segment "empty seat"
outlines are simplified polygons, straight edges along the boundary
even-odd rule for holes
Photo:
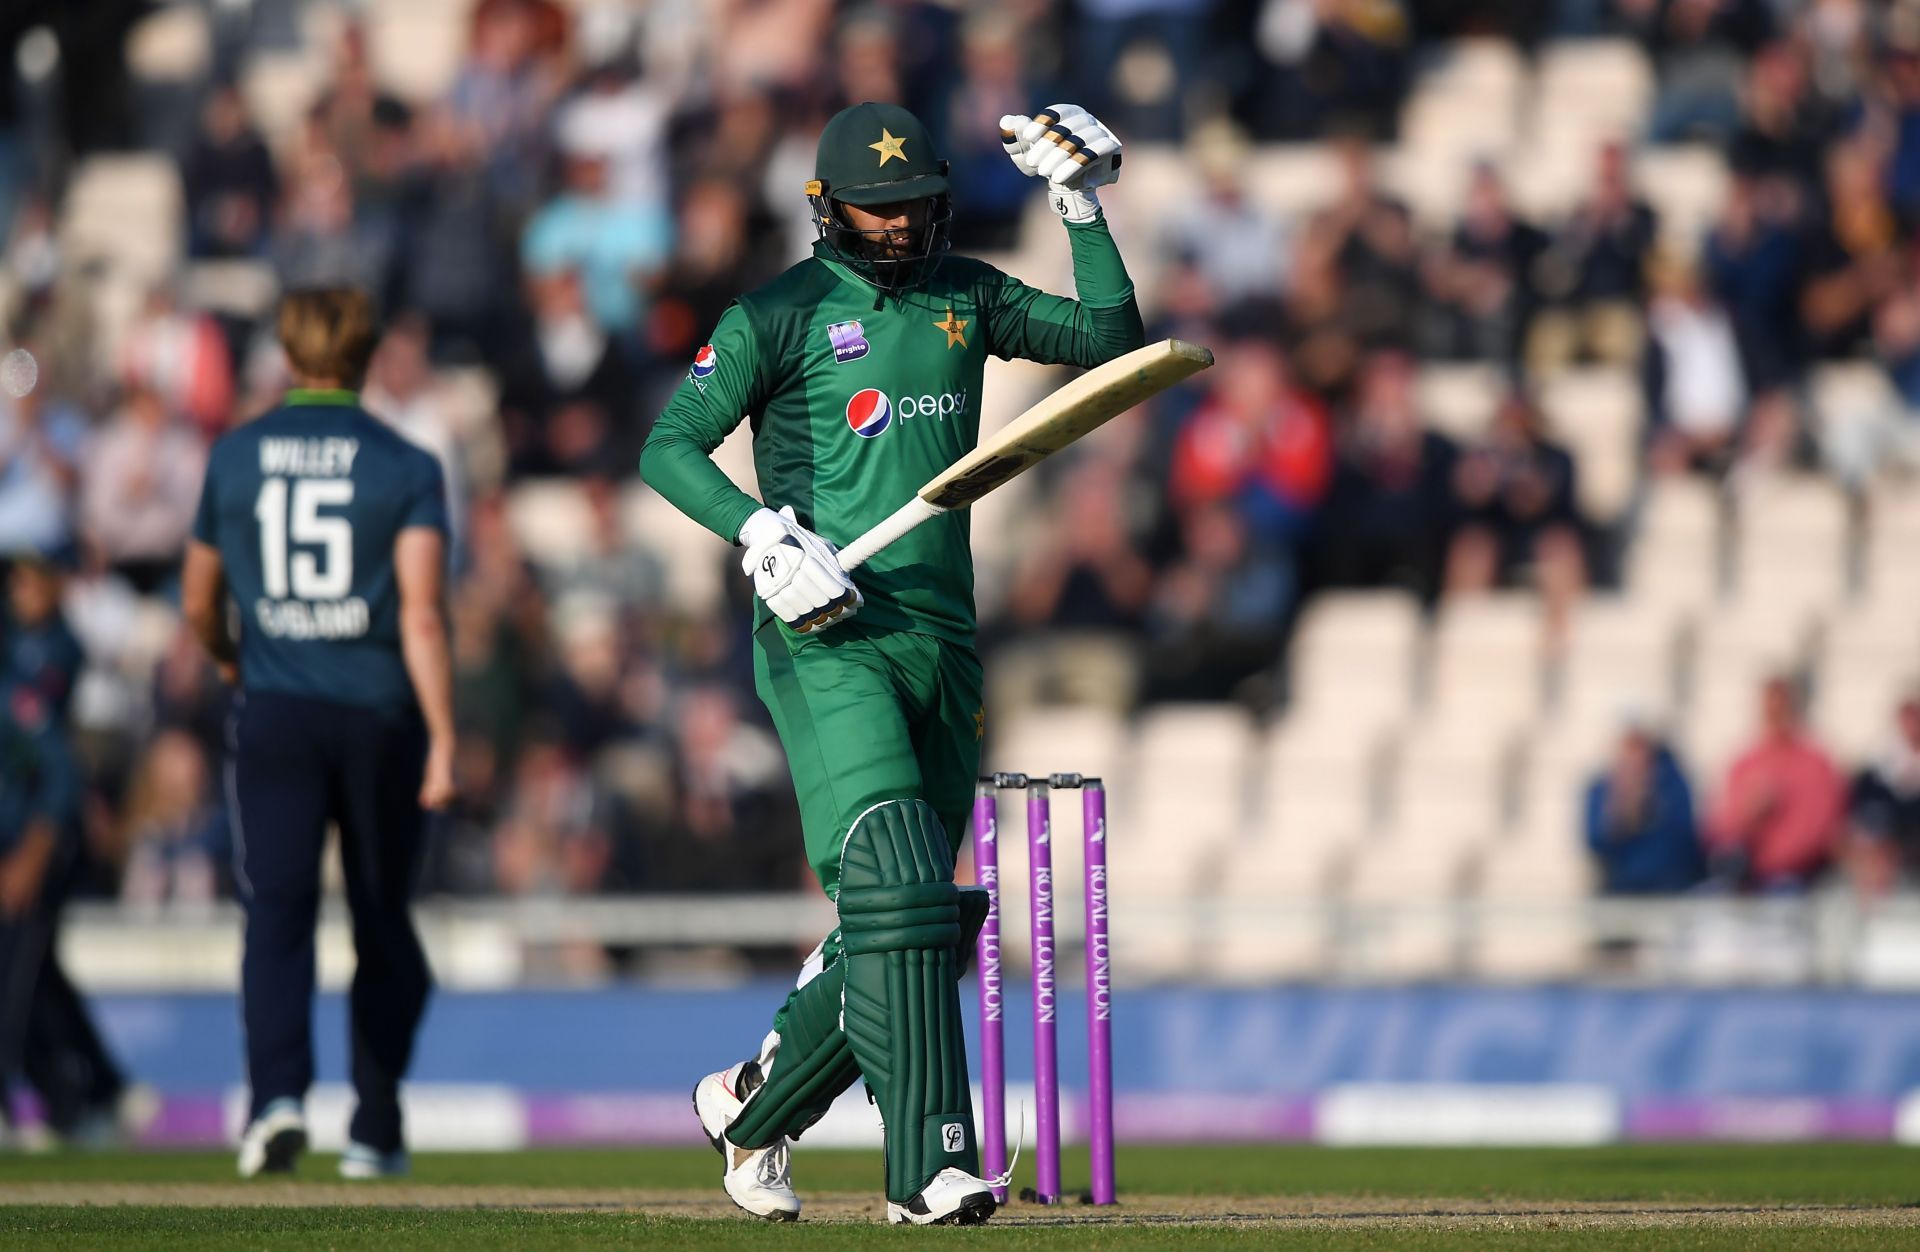
[[[1633,155],[1634,184],[1658,215],[1662,245],[1686,256],[1695,254],[1717,218],[1726,199],[1730,179],[1725,159],[1719,151],[1705,144],[1642,148]]]
[[[1639,381],[1629,369],[1586,368],[1563,371],[1550,379],[1541,388],[1540,401],[1554,437],[1566,445],[1579,467],[1578,502],[1588,517],[1605,525],[1621,517],[1636,486],[1644,415],[1644,395]]]
[[[576,481],[563,479],[528,480],[513,488],[506,501],[506,518],[509,528],[528,559],[539,565],[567,566],[585,556],[592,531],[592,512],[584,491]]]
[[[1479,841],[1491,838],[1503,825],[1504,775],[1510,742],[1467,726],[1428,723],[1411,732],[1392,773],[1392,808],[1398,827],[1428,840],[1461,839]]]
[[[1734,574],[1737,599],[1759,611],[1817,617],[1825,613],[1848,593],[1849,507],[1843,491],[1829,479],[1813,475],[1784,475],[1751,482],[1738,498]]]
[[[1481,862],[1478,877],[1479,906],[1474,913],[1467,945],[1469,969],[1477,977],[1502,980],[1525,981],[1574,977],[1585,970],[1592,948],[1592,927],[1581,903],[1592,896],[1597,876],[1585,845],[1570,841],[1564,844],[1530,844],[1490,852]]]
[[[1861,579],[1866,600],[1876,608],[1912,615],[1920,614],[1920,561],[1914,558],[1920,550],[1920,483],[1909,480],[1878,483],[1868,497],[1865,513],[1866,527],[1862,553]]]
[[[1481,364],[1425,364],[1420,367],[1416,380],[1416,398],[1423,420],[1431,427],[1462,441],[1473,440],[1484,432],[1508,386],[1497,367]]]
[[[1627,586],[1635,598],[1674,608],[1698,609],[1719,598],[1722,521],[1719,496],[1709,484],[1693,478],[1661,478],[1650,483],[1638,514],[1635,538],[1627,560]]]
[[[1319,722],[1304,714],[1295,712],[1275,727],[1264,750],[1255,790],[1255,808],[1250,830],[1255,839],[1286,844],[1320,838],[1329,833],[1365,829],[1373,821],[1382,750],[1389,737],[1384,730],[1369,726],[1355,731],[1350,722]]]
[[[1630,598],[1593,596],[1576,605],[1572,614],[1564,662],[1561,670],[1557,706],[1563,720],[1579,722],[1616,717],[1630,707],[1658,715],[1671,709],[1675,684],[1679,634],[1675,611],[1656,602]]]
[[[1544,617],[1539,599],[1530,593],[1500,593],[1458,597],[1444,602],[1435,622],[1428,705],[1443,717],[1482,717],[1491,728],[1503,729],[1531,717],[1540,704]]]
[[[1411,703],[1422,626],[1418,602],[1407,592],[1335,592],[1315,597],[1304,610],[1291,647],[1289,662],[1292,704],[1297,708],[1317,712],[1323,708],[1348,720],[1384,721],[1403,717]]]
[[[1637,132],[1652,96],[1653,74],[1647,55],[1639,45],[1628,39],[1555,40],[1543,46],[1537,56],[1533,110],[1536,136],[1546,132],[1623,136]]]

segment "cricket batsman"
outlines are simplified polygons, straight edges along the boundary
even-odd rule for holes
[[[977,1224],[992,1216],[996,1202],[980,1171],[957,980],[985,913],[985,893],[955,887],[955,859],[978,768],[984,722],[967,512],[954,510],[909,533],[850,576],[836,562],[836,546],[862,534],[976,445],[986,356],[1094,366],[1144,345],[1134,291],[1094,195],[1119,169],[1121,143],[1091,115],[1070,104],[1001,119],[1002,144],[1019,169],[1040,179],[1068,234],[1078,301],[1043,293],[978,261],[951,255],[948,171],[919,120],[900,106],[867,102],[843,110],[824,126],[807,192],[819,233],[813,256],[730,305],[647,440],[640,466],[646,481],[686,514],[743,549],[742,571],[755,582],[755,684],[785,747],[799,799],[809,862],[838,914],[838,925],[809,960],[757,1056],[702,1079],[693,1098],[704,1131],[724,1157],[724,1189],[743,1210],[775,1220],[798,1217],[788,1145],[857,1079],[864,1079],[885,1124],[887,1216],[892,1224]],[[761,503],[735,487],[710,459],[724,437],[751,417]]]

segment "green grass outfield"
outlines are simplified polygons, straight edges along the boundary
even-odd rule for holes
[[[706,1151],[570,1151],[422,1156],[406,1181],[349,1185],[336,1180],[331,1157],[311,1156],[294,1182],[238,1184],[227,1153],[0,1155],[0,1247],[412,1248],[733,1247],[865,1248],[905,1239],[1001,1248],[1261,1247],[1458,1249],[1528,1245],[1585,1248],[1920,1248],[1920,1151],[1879,1145],[1685,1145],[1533,1150],[1261,1148],[1121,1149],[1122,1205],[1112,1210],[1014,1204],[985,1229],[924,1232],[878,1226],[877,1155],[859,1152],[797,1152],[795,1179],[815,1208],[798,1226],[775,1226],[735,1215],[718,1194],[716,1157]],[[1085,1154],[1067,1154],[1067,1182],[1085,1182]]]

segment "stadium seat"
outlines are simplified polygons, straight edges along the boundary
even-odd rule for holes
[[[324,53],[311,47],[299,53],[263,52],[249,57],[241,68],[239,85],[252,119],[270,148],[285,153],[328,82],[329,72]]]
[[[1871,429],[1901,414],[1903,407],[1881,363],[1868,361],[1827,362],[1814,368],[1808,383],[1812,432],[1828,463],[1845,475],[1857,477],[1869,468],[1861,462],[1862,450],[1872,442]]]
[[[1687,258],[1696,255],[1724,204],[1730,179],[1725,157],[1707,144],[1640,148],[1632,158],[1635,187],[1657,214],[1661,248]]]
[[[125,51],[127,68],[135,78],[149,82],[196,83],[205,74],[211,58],[211,30],[206,12],[196,5],[172,4],[159,8],[142,18],[128,33]]]
[[[1249,194],[1257,202],[1290,218],[1307,218],[1331,204],[1342,188],[1338,155],[1328,146],[1320,144],[1262,146],[1250,159],[1247,172]]]
[[[1592,928],[1581,902],[1591,897],[1595,884],[1595,869],[1584,845],[1576,841],[1563,844],[1531,844],[1492,852],[1481,861],[1476,902],[1466,942],[1468,969],[1474,976],[1501,981],[1537,981],[1574,977],[1586,969],[1591,951]]]
[[[1678,611],[1654,601],[1632,598],[1591,596],[1576,605],[1570,618],[1567,644],[1557,686],[1556,707],[1561,718],[1575,725],[1617,717],[1629,707],[1652,714],[1665,714],[1673,705],[1678,659]]]
[[[1443,603],[1435,619],[1427,706],[1444,717],[1479,720],[1495,733],[1530,719],[1540,707],[1544,621],[1540,599],[1532,594],[1519,592],[1456,597]]]
[[[1276,725],[1262,751],[1251,832],[1254,841],[1289,846],[1315,842],[1332,833],[1366,829],[1375,820],[1375,798],[1380,789],[1383,753],[1390,740],[1387,727],[1295,713]]]
[[[162,155],[129,153],[88,157],[75,168],[62,209],[59,237],[70,261],[105,261],[117,277],[146,288],[170,276],[179,261],[183,214],[183,197],[177,167],[171,159]]]
[[[1718,600],[1722,584],[1722,523],[1719,496],[1709,484],[1693,478],[1660,478],[1649,484],[1636,519],[1636,536],[1627,557],[1626,584],[1633,599],[1655,606],[1689,611],[1703,609]]]
[[[527,558],[536,564],[559,567],[574,563],[585,555],[591,530],[591,510],[583,489],[574,479],[526,480],[513,488],[506,499],[507,523]]]
[[[1497,367],[1485,364],[1426,363],[1419,367],[1415,385],[1418,406],[1423,419],[1428,426],[1462,442],[1474,440],[1485,432],[1508,385]]]
[[[1866,523],[1861,564],[1861,579],[1865,599],[1875,613],[1884,610],[1920,615],[1920,561],[1914,558],[1920,550],[1920,485],[1909,479],[1878,483],[1868,495],[1865,512]]]
[[[1848,543],[1851,529],[1848,503],[1840,488],[1827,478],[1810,475],[1782,476],[1751,481],[1736,499],[1736,541],[1733,560],[1736,600],[1757,610],[1816,618],[1849,593]]]
[[[1892,716],[1897,705],[1920,681],[1920,617],[1909,611],[1870,611],[1862,607],[1831,622],[1824,635],[1814,679],[1809,716],[1812,727],[1825,745],[1846,764],[1860,766],[1883,743],[1893,727]]]
[[[1334,709],[1347,720],[1388,720],[1402,718],[1411,705],[1422,637],[1420,606],[1411,594],[1394,591],[1324,593],[1310,601],[1300,617],[1289,656],[1291,706],[1316,713],[1324,707]]]
[[[1588,368],[1564,371],[1547,380],[1540,389],[1540,402],[1553,437],[1565,445],[1578,463],[1578,502],[1589,519],[1604,525],[1618,520],[1628,505],[1636,485],[1644,415],[1644,396],[1639,381],[1629,369]]]
[[[443,98],[454,80],[466,47],[469,6],[466,0],[411,0],[407,3],[370,6],[367,16],[369,54],[377,82],[384,88],[410,101],[427,102]]]

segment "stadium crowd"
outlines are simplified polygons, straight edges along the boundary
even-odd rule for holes
[[[1429,605],[1502,587],[1537,587],[1555,622],[1587,591],[1619,580],[1624,528],[1582,511],[1578,461],[1546,422],[1532,386],[1573,365],[1625,365],[1643,379],[1649,420],[1639,472],[1739,483],[1784,468],[1819,469],[1857,486],[1920,450],[1904,415],[1843,446],[1818,446],[1805,413],[1809,369],[1837,359],[1876,362],[1905,405],[1920,406],[1920,6],[1864,0],[1560,0],[1555,4],[1334,0],[1088,0],[1072,5],[720,0],[700,5],[478,0],[465,11],[458,70],[436,99],[408,98],[382,83],[355,7],[262,0],[207,9],[212,50],[185,92],[155,95],[116,56],[141,8],[107,4],[87,19],[34,3],[0,24],[15,97],[0,93],[0,207],[7,345],[29,351],[0,368],[0,547],[12,556],[6,664],[69,714],[89,780],[83,815],[96,889],[143,907],[211,900],[226,890],[222,689],[173,611],[177,572],[210,439],[277,400],[286,378],[260,318],[161,280],[130,313],[113,362],[97,358],[91,272],[62,253],[63,180],[90,156],[137,146],[176,161],[189,265],[239,260],[283,286],[353,281],[378,293],[388,317],[366,404],[443,459],[458,521],[453,607],[463,798],[435,841],[428,890],[519,895],[787,886],[804,872],[790,787],[750,685],[743,583],[727,570],[723,604],[689,613],[652,553],[624,541],[620,508],[652,417],[729,300],[804,253],[813,235],[801,186],[820,121],[846,100],[901,100],[942,134],[954,167],[956,248],[1000,254],[1019,246],[1028,190],[1000,153],[994,119],[1064,94],[1083,101],[1129,143],[1184,144],[1189,184],[1163,219],[1119,237],[1135,275],[1153,277],[1148,330],[1211,343],[1220,364],[1105,449],[1063,459],[1003,593],[989,597],[982,642],[1009,656],[1064,633],[1119,641],[1105,699],[1285,705],[1285,647],[1298,610],[1323,588],[1403,586]],[[1634,723],[1589,798],[1589,833],[1610,891],[1674,891],[1708,879],[1788,889],[1846,858],[1879,885],[1920,851],[1920,706],[1907,706],[1885,759],[1852,783],[1801,723],[1786,676],[1767,688],[1765,724],[1725,778],[1693,776],[1654,728]],[[1625,36],[1643,47],[1658,77],[1644,128],[1602,148],[1571,212],[1530,219],[1493,162],[1474,166],[1457,221],[1436,231],[1385,187],[1373,149],[1397,137],[1405,94],[1456,38],[1510,39],[1529,57],[1544,41]],[[1706,235],[1680,254],[1628,174],[1635,148],[1683,141],[1717,146],[1732,180]],[[557,476],[582,484],[593,528],[582,558],[562,566],[530,560],[509,521],[514,488]],[[1460,441],[1425,420],[1415,374],[1424,362],[1486,362],[1515,383],[1480,434]],[[1235,177],[1248,153],[1281,141],[1336,153],[1339,185],[1322,210],[1282,214]],[[325,69],[311,104],[270,134],[241,85],[251,57],[292,49]],[[475,414],[444,381],[478,375],[490,400]],[[66,71],[28,72],[53,39]]]

